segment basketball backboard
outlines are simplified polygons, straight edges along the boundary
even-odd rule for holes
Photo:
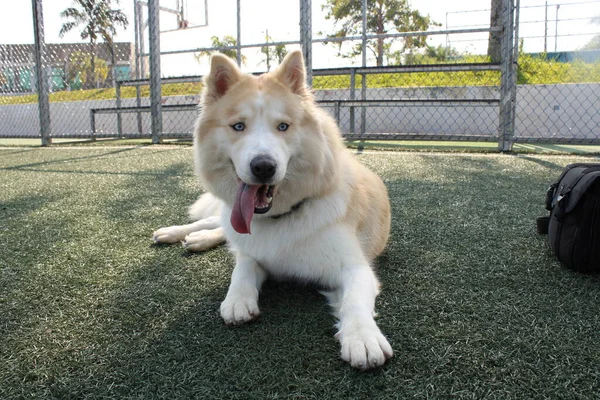
[[[173,31],[200,27],[204,27],[208,25],[208,0],[160,0],[160,18],[161,32]]]

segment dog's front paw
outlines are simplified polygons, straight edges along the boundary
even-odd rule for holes
[[[225,323],[229,325],[237,325],[246,323],[258,317],[260,313],[257,302],[258,296],[258,292],[257,289],[255,294],[244,295],[242,294],[228,295],[221,305],[220,309],[221,315]]]
[[[390,358],[393,356],[393,352],[392,347],[376,325],[374,326],[361,326],[354,329],[338,332],[337,336],[341,344],[341,358],[350,363],[352,367],[364,370],[381,366]]]
[[[164,227],[157,230],[153,233],[153,239],[155,243],[170,243],[168,244],[176,243],[182,241],[185,237],[187,233],[179,226],[172,226],[170,227]]]

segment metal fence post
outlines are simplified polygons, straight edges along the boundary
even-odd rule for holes
[[[150,82],[152,134],[152,144],[160,143],[162,139],[162,106],[160,52],[160,47],[159,0],[148,0],[149,22],[149,33],[150,65]]]
[[[514,0],[505,0],[504,3],[503,17],[501,72],[500,103],[499,128],[499,136],[498,149],[502,152],[508,152],[512,151],[514,132],[515,128],[516,106],[516,91],[517,77],[515,59],[515,46],[518,46],[514,38],[514,21],[515,13]]]
[[[95,113],[95,111],[94,109],[90,109],[90,123],[91,135],[92,141],[95,141],[96,135]]]
[[[142,73],[143,63],[141,59],[142,50],[141,50],[143,39],[143,33],[142,29],[143,25],[142,16],[142,11],[141,6],[137,0],[134,0],[134,24],[135,56],[135,76],[137,80],[142,79]],[[143,127],[141,113],[138,111],[136,117],[137,121],[138,135],[142,135],[143,131]],[[141,93],[140,86],[136,84],[136,106],[141,108]]]
[[[236,58],[237,64],[240,68],[241,66],[242,61],[241,46],[241,0],[237,0],[237,10],[236,14],[237,18],[237,26],[236,47],[237,45]]]
[[[37,82],[40,132],[42,146],[46,146],[52,144],[51,133],[49,99],[48,76],[46,68],[45,59],[46,53],[43,14],[42,0],[32,0],[33,11],[35,51],[35,66]]]
[[[351,67],[350,74],[350,100],[356,100],[356,69]],[[350,133],[354,134],[356,133],[355,128],[355,107],[351,106],[349,111],[350,113],[350,127],[349,129]]]
[[[312,61],[312,4],[312,0],[300,0],[300,42],[305,62],[307,78],[307,84],[311,87],[313,82]]]
[[[120,111],[118,110],[120,110],[122,106],[121,91],[121,85],[119,81],[115,79],[115,83],[116,107],[118,109],[117,114],[117,130],[119,137],[123,137],[122,124],[122,115]]]
[[[363,0],[362,3],[362,66],[366,67],[367,65],[367,0]],[[360,135],[363,136],[366,132],[366,109],[363,105],[361,108],[361,128]],[[366,74],[362,74],[361,96],[361,100],[366,100],[367,82],[367,78]],[[361,140],[358,147],[358,151],[364,150],[364,140]]]

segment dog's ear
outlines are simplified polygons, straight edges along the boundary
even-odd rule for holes
[[[306,76],[306,72],[302,52],[299,50],[295,50],[287,55],[282,62],[275,73],[276,78],[281,82],[288,86],[293,92],[299,95],[303,95],[307,93]]]
[[[222,97],[241,77],[241,72],[236,64],[228,57],[219,53],[217,53],[211,56],[211,66],[209,74],[204,78],[206,100],[207,99],[215,101]]]

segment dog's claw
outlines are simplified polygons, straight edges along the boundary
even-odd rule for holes
[[[241,297],[243,296],[231,299],[229,295],[222,303],[220,309],[222,318],[227,325],[240,325],[251,321],[260,315],[260,311],[255,297]]]
[[[185,237],[185,233],[177,225],[172,227],[167,227],[161,228],[155,231],[152,236],[155,243],[167,243],[171,244],[179,242]]]
[[[392,348],[387,340],[376,326],[374,329],[364,328],[359,332],[341,333],[338,334],[341,344],[341,358],[350,363],[352,367],[364,370],[378,367],[384,364],[389,358],[393,357],[393,352]]]

